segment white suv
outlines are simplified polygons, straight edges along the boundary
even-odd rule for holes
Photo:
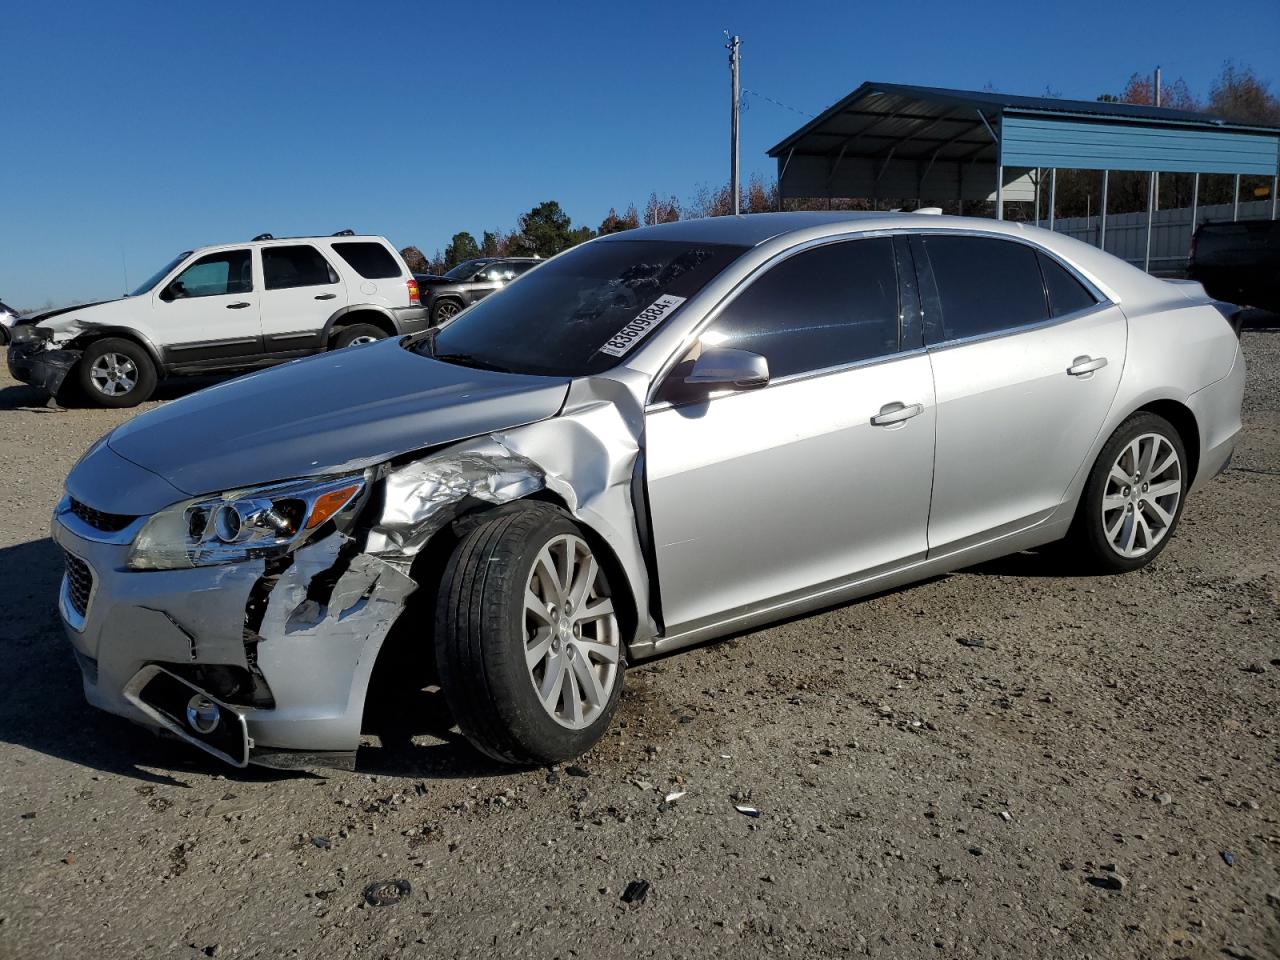
[[[328,237],[280,238],[265,233],[247,243],[212,246],[182,253],[125,298],[46,313],[17,323],[13,330],[8,365],[13,376],[56,395],[72,373],[89,401],[108,407],[131,407],[150,396],[161,376],[254,368],[423,329],[428,325],[427,312],[421,305],[417,283],[393,246],[383,238],[342,232]]]

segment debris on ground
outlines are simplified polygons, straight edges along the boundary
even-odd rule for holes
[[[643,903],[647,896],[650,889],[650,883],[646,880],[634,880],[629,883],[622,894],[620,899],[624,903],[630,905]]]
[[[411,892],[411,883],[407,880],[400,879],[396,880],[379,881],[369,884],[363,891],[364,902],[371,906],[386,906],[393,905],[408,897]]]
[[[756,807],[742,804],[735,804],[735,810],[739,813],[752,818],[757,818],[760,816],[760,812]]]

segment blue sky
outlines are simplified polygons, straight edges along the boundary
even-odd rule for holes
[[[1280,87],[1280,4],[1273,0],[1224,0],[1213,5],[1169,0],[1159,5],[1091,2],[1045,5],[981,2],[563,3],[227,2],[217,4],[100,2],[10,3],[0,8],[4,49],[0,116],[0,299],[21,307],[118,295],[127,276],[135,284],[179,250],[271,232],[279,235],[327,232],[349,227],[434,252],[458,230],[511,229],[518,215],[543,199],[558,199],[578,224],[597,225],[611,206],[642,205],[652,190],[688,199],[699,186],[727,181],[729,81],[722,29],[743,35],[743,87],[815,114],[867,79],[1039,94],[1048,86],[1065,97],[1092,98],[1159,64],[1202,96],[1225,60],[1232,57]],[[804,118],[753,96],[742,120],[742,175],[775,173],[764,152]]]

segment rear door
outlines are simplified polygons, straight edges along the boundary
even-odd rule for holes
[[[681,401],[676,386],[687,359],[675,369],[645,416],[646,476],[663,615],[668,633],[681,632],[772,600],[780,603],[847,582],[855,575],[925,556],[934,437],[933,385],[927,356],[899,332],[899,294],[893,240],[883,237],[834,242],[796,253],[771,268],[739,293],[704,330],[697,349],[723,345],[764,355],[770,366],[770,382],[764,388]]]
[[[255,274],[252,251],[245,248],[217,252],[198,257],[157,293],[154,300],[156,328],[166,363],[176,366],[217,365],[261,356],[260,299],[260,280]]]
[[[930,234],[911,238],[921,276],[926,340],[936,382],[937,436],[929,530],[930,555],[939,555],[1045,520],[1062,502],[1075,474],[1080,470],[1114,400],[1125,358],[1127,332],[1125,316],[1060,262],[1033,245],[999,237],[952,234]]]
[[[322,331],[328,318],[348,303],[346,288],[333,266],[315,245],[302,243],[261,247],[263,282],[261,309],[264,349],[268,354],[307,352],[322,349]]]

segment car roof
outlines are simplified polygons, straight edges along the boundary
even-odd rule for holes
[[[873,221],[894,219],[899,226],[904,215],[879,212],[819,211],[796,211],[709,217],[640,227],[599,238],[597,242],[612,242],[641,239],[687,241],[754,246],[782,235],[820,226],[842,224],[864,224],[871,230]]]
[[[295,245],[301,242],[375,242],[382,245],[391,246],[386,238],[378,235],[316,235],[311,236],[276,237],[268,240],[255,240],[251,239],[199,246],[191,249],[191,254],[197,254],[223,250],[238,249],[249,247],[267,247],[281,245]]]

